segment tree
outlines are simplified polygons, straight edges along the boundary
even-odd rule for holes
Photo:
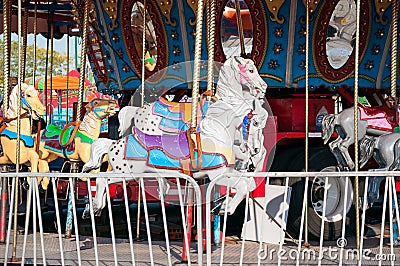
[[[49,51],[48,63],[46,68],[46,56],[47,50],[44,48],[40,48],[36,47],[36,77],[44,76],[47,68],[48,74],[50,76],[50,69],[51,51]],[[67,69],[68,59],[66,54],[55,51],[53,53],[53,64],[52,75],[61,75],[63,70]],[[18,77],[18,41],[12,41],[11,44],[10,68],[11,76]],[[28,45],[26,51],[26,64],[25,77],[28,78],[33,77],[34,71],[33,67],[34,65],[34,45]],[[4,62],[4,50],[3,39],[0,39],[0,87],[3,87],[4,81],[4,72],[3,68]],[[71,57],[68,64],[72,63]]]

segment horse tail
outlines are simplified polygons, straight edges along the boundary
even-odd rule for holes
[[[118,133],[119,131],[119,136],[122,137],[126,136],[132,133],[131,130],[134,125],[134,118],[136,114],[136,112],[139,107],[129,106],[124,106],[120,111],[118,115],[119,124]]]
[[[324,116],[322,120],[322,139],[324,140],[324,144],[326,144],[332,135],[334,131],[334,124],[336,119],[336,115],[332,114],[328,114]]]
[[[377,138],[370,136],[366,136],[359,142],[360,158],[359,157],[360,168],[361,168],[365,165],[372,156],[374,152],[375,146],[375,145]]]
[[[395,144],[394,147],[394,154],[395,158],[393,164],[389,167],[389,171],[396,171],[400,169],[400,139],[398,139]]]
[[[105,138],[99,138],[94,141],[91,146],[91,152],[90,156],[89,161],[85,163],[83,167],[82,172],[87,172],[91,170],[100,168],[101,165],[103,161],[103,157],[108,153],[109,147],[116,141]]]

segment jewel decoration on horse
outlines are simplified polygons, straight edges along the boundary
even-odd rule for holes
[[[51,162],[59,157],[71,160],[87,162],[90,156],[90,147],[94,140],[98,138],[100,134],[101,123],[103,119],[116,113],[117,104],[114,100],[102,99],[92,99],[86,106],[86,113],[81,122],[73,122],[66,125],[63,129],[53,124],[48,125],[45,130],[42,131],[41,136],[40,148],[41,154],[41,159]]]
[[[12,90],[9,97],[9,103],[5,115],[0,122],[0,139],[3,153],[0,157],[0,164],[16,164],[17,130],[17,120],[20,119],[20,163],[30,166],[31,172],[48,172],[49,168],[47,162],[40,159],[37,151],[36,150],[36,142],[37,136],[32,131],[31,119],[38,120],[44,115],[45,109],[40,100],[38,91],[33,86],[25,84],[21,84],[20,86],[16,85]],[[38,183],[43,187],[41,188],[46,189],[49,183],[48,178],[38,178]],[[19,92],[21,97],[21,112],[19,117],[17,116],[18,98]]]

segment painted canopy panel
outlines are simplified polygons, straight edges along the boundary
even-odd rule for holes
[[[261,75],[271,87],[305,87],[305,79],[306,9],[302,0],[297,1],[279,0],[281,1],[242,0],[243,16],[246,31],[252,30],[252,39],[245,39],[252,48],[249,56],[255,60]],[[332,0],[328,1],[314,1],[311,5],[310,21],[309,84],[313,87],[323,87],[334,89],[340,86],[354,87],[355,21],[355,0]],[[132,32],[132,6],[139,0],[121,0],[109,2],[94,0],[99,39],[103,40],[100,44],[106,71],[102,73],[108,77],[96,80],[99,89],[109,93],[118,90],[134,90],[141,85],[141,51],[135,48],[135,42],[143,43]],[[168,66],[177,66],[182,62],[194,60],[194,49],[196,2],[183,0],[174,0],[158,1],[147,1],[146,11],[154,27],[157,49],[154,72],[146,68],[145,77],[147,78]],[[390,35],[391,5],[382,5],[379,1],[361,0],[359,85],[363,87],[388,88],[390,84]],[[225,8],[232,0],[216,1],[216,29],[215,61],[223,62],[227,58],[222,49],[221,37],[223,33],[221,29]],[[204,22],[203,32],[202,59],[207,61],[206,27]],[[161,72],[153,81],[166,78],[174,73]],[[151,60],[153,55],[149,53],[146,59]],[[251,29],[248,23],[251,18]],[[93,65],[96,60],[91,60]]]

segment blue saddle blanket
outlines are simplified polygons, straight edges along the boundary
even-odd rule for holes
[[[32,136],[26,135],[22,135],[21,133],[20,138],[22,142],[23,140],[24,145],[29,148],[35,147],[34,146],[34,140]],[[5,136],[12,140],[17,139],[17,133],[13,131],[9,130],[6,127],[0,134],[1,136]]]
[[[164,139],[166,136],[153,136],[141,133],[151,141],[142,142],[137,136],[130,135],[126,137],[125,159],[130,160],[146,160],[147,164],[154,167],[159,168],[182,170],[181,161],[190,158],[188,147],[177,148],[174,152],[169,151],[163,147],[160,143],[165,143],[166,140],[157,143],[153,141]],[[211,153],[202,153],[202,165],[201,169],[205,170],[217,168],[227,164],[227,161],[223,155]],[[198,165],[198,152],[194,151],[196,162]],[[168,136],[176,138],[185,134],[181,134],[176,136]],[[179,145],[175,144],[175,148]],[[150,144],[147,146],[144,144]]]

